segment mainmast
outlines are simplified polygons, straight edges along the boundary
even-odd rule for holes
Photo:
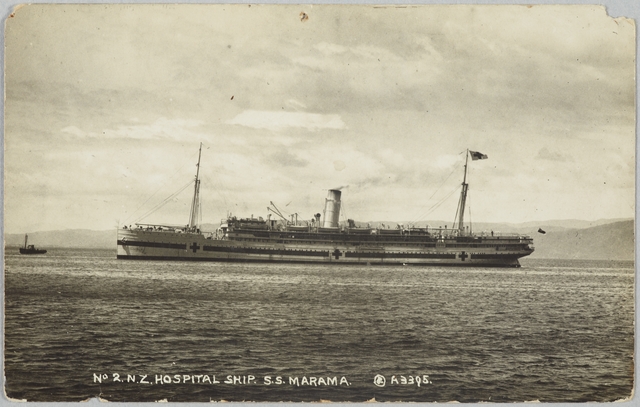
[[[460,236],[465,235],[464,220],[464,213],[466,204],[468,185],[466,181],[468,166],[468,160],[470,155],[473,161],[487,159],[488,156],[479,152],[475,151],[471,151],[467,149],[466,152],[464,170],[464,178],[463,178],[461,194],[457,212],[458,216],[458,231]],[[455,223],[454,228],[455,230]]]
[[[188,227],[190,231],[197,231],[198,227],[198,217],[200,208],[199,191],[200,183],[199,174],[201,154],[202,147],[202,143],[200,143],[199,154],[196,173],[193,199],[191,207],[190,217]]]
[[[468,163],[469,151],[467,148],[465,158],[464,172],[464,176],[462,184],[461,195],[458,208],[459,217],[458,221],[458,225],[459,235],[463,236],[464,232],[464,214],[466,203],[468,185],[466,182]]]

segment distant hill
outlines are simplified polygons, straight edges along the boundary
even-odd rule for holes
[[[521,224],[479,223],[473,225],[474,232],[490,231],[528,235],[533,237],[536,250],[531,256],[532,258],[601,259],[633,260],[635,251],[634,236],[634,219],[620,221],[614,220],[608,223],[604,220],[592,222],[584,221],[550,221]],[[63,248],[115,248],[116,230],[97,231],[80,229],[37,232],[29,233],[29,243],[47,249],[58,247]],[[24,234],[7,234],[5,238],[5,245],[9,247],[23,246]],[[359,226],[365,226],[369,223],[373,228],[383,224],[387,227],[395,228],[398,222],[357,222]],[[429,224],[433,227],[444,225],[445,222],[432,221],[434,222],[421,222],[420,227]],[[588,225],[597,224],[596,226],[577,228],[567,228],[562,225]],[[206,231],[215,230],[214,225],[203,225],[202,229]],[[546,234],[537,233],[539,227],[545,230]]]
[[[541,222],[540,221],[528,222],[517,224],[518,227],[526,228],[539,227],[540,224],[543,224],[547,227],[571,229],[581,229],[625,221],[633,220],[634,219],[622,218],[616,219],[601,219],[593,221],[577,220],[574,219],[570,220],[549,220]]]
[[[593,259],[622,260],[634,260],[635,251],[634,236],[634,220],[628,220],[582,229],[573,229],[558,231],[532,235],[536,251],[530,256],[533,258]]]

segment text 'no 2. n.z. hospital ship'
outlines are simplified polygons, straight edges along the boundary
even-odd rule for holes
[[[134,227],[118,228],[117,259],[150,260],[266,262],[291,263],[369,264],[435,265],[505,267],[520,267],[518,259],[533,253],[533,240],[530,236],[514,235],[474,234],[464,226],[464,214],[468,185],[466,181],[468,158],[475,160],[488,158],[484,154],[467,150],[461,194],[457,210],[456,223],[452,228],[422,228],[414,227],[393,229],[356,227],[355,222],[351,220],[344,226],[339,225],[341,190],[328,190],[323,217],[317,213],[313,220],[301,223],[284,217],[277,209],[272,210],[283,219],[246,218],[242,219],[232,216],[222,221],[216,233],[205,233],[201,231],[197,220],[200,209],[199,196],[200,181],[199,177],[201,145],[199,155],[189,224],[177,227],[164,225],[136,223]]]

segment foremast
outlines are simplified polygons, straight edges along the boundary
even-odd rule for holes
[[[199,230],[200,201],[199,194],[200,184],[199,173],[201,156],[202,144],[200,142],[199,154],[196,173],[194,189],[194,194],[191,207],[188,228],[189,232],[198,232]]]

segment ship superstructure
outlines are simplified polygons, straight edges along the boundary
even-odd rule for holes
[[[356,264],[446,265],[457,266],[519,267],[518,259],[534,252],[532,237],[514,234],[474,234],[463,224],[468,185],[466,181],[468,160],[471,155],[472,160],[487,158],[484,154],[467,150],[463,183],[454,228],[413,227],[390,229],[382,227],[358,227],[351,218],[342,226],[339,221],[341,206],[341,190],[329,189],[325,204],[323,214],[317,213],[310,221],[298,222],[296,218],[287,219],[273,203],[271,211],[281,219],[272,219],[271,214],[265,218],[238,218],[232,215],[223,220],[215,233],[203,233],[198,225],[201,145],[198,161],[194,192],[189,223],[183,226],[172,226],[138,223],[133,227],[118,228],[117,259],[152,260],[209,261]]]

